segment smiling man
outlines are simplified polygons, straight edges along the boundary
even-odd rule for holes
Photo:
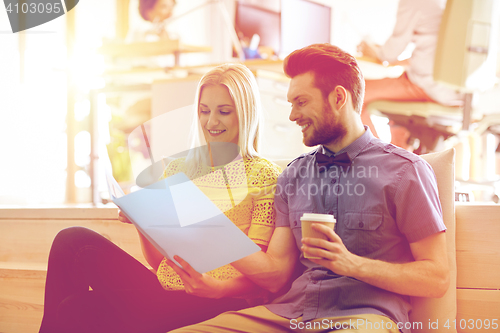
[[[291,79],[288,98],[292,105],[290,120],[301,126],[305,145],[319,147],[291,162],[279,178],[275,198],[276,228],[266,253],[260,252],[232,264],[257,284],[273,292],[280,290],[291,279],[295,266],[300,264],[301,271],[289,290],[269,304],[235,312],[228,312],[208,321],[175,332],[287,332],[292,331],[327,332],[338,330],[349,332],[400,332],[409,333],[411,328],[421,328],[426,323],[410,323],[409,318],[409,296],[440,297],[448,290],[449,278],[443,220],[434,175],[430,166],[418,156],[375,138],[367,127],[363,127],[360,116],[364,91],[363,76],[354,58],[340,49],[329,44],[315,44],[293,52],[284,60],[284,71]],[[333,214],[337,221],[334,232],[321,224],[312,227],[325,234],[328,239],[302,238],[300,217],[305,213]],[[305,259],[303,253],[309,254],[322,259]],[[263,257],[257,266],[256,256]]]

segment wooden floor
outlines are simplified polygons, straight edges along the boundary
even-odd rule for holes
[[[140,261],[146,263],[142,255],[136,230],[133,226],[121,223],[117,219],[117,208],[53,208],[51,209],[0,209],[0,333],[25,333],[38,332],[43,312],[43,297],[48,255],[52,241],[58,232],[65,228],[73,226],[85,226],[100,233],[128,252]]]
[[[44,284],[46,273],[45,267],[20,268],[15,265],[6,268],[4,264],[0,270],[0,332],[6,333],[11,332],[38,332],[39,326],[43,312],[43,306]]]
[[[500,332],[500,205],[479,205],[465,204],[456,206],[456,242],[457,264],[457,324],[458,332]],[[492,323],[494,319],[498,325],[493,329]],[[486,329],[488,322],[490,327]]]

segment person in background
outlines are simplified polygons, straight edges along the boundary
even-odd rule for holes
[[[380,46],[363,41],[358,46],[358,51],[368,58],[372,58],[381,63],[405,65],[405,72],[399,78],[387,78],[379,80],[366,80],[366,90],[361,117],[364,124],[368,126],[374,135],[378,136],[366,107],[370,103],[377,100],[408,101],[423,102],[434,102],[446,105],[460,105],[462,96],[453,90],[439,84],[433,80],[433,69],[439,29],[446,0],[423,0],[419,1],[407,0],[399,0],[396,22],[393,32],[384,45]],[[411,133],[405,128],[391,122],[391,142],[412,152],[412,148],[408,142]],[[411,42],[415,45],[410,58],[400,62],[398,58]]]
[[[290,119],[302,128],[304,143],[311,147],[320,147],[293,160],[279,177],[275,197],[276,227],[267,252],[259,252],[232,263],[235,267],[256,283],[272,291],[277,290],[291,278],[296,263],[299,259],[304,268],[287,293],[265,305],[224,313],[210,320],[173,331],[178,332],[329,332],[338,331],[371,333],[376,332],[409,333],[410,296],[442,297],[449,287],[449,270],[447,258],[445,231],[435,176],[430,166],[420,157],[374,137],[367,126],[363,126],[360,115],[364,91],[364,79],[354,57],[331,44],[315,44],[293,52],[284,59],[284,71],[291,79],[287,97],[291,105]],[[313,229],[324,234],[328,239],[301,237],[301,218],[304,213],[332,214],[336,220],[335,230],[319,224],[313,224]],[[306,259],[303,253],[321,259]]]
[[[201,275],[180,257],[173,257],[183,268],[164,258],[139,231],[144,256],[155,272],[146,267],[110,241],[92,230],[81,227],[72,227],[60,231],[54,240],[50,251],[45,289],[44,314],[39,333],[75,332],[163,332],[211,318],[225,311],[242,309],[249,306],[248,300],[260,302],[267,297],[267,293],[248,279],[232,266],[228,265]],[[278,166],[259,156],[258,148],[262,111],[257,83],[251,71],[241,64],[226,64],[214,68],[202,77],[197,90],[195,124],[199,131],[194,134],[194,141],[214,147],[219,143],[231,143],[240,149],[232,161],[220,165],[196,153],[173,161],[165,168],[164,177],[181,172],[185,172],[236,226],[265,251],[274,230],[275,216],[273,200],[277,178],[281,170]],[[125,223],[131,223],[120,211],[119,220]],[[232,195],[227,195],[228,181],[231,185]]]

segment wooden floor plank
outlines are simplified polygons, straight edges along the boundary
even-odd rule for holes
[[[109,204],[105,206],[95,207],[88,204],[83,205],[51,207],[4,207],[0,206],[0,219],[50,219],[54,220],[61,219],[117,219],[118,213],[118,208],[113,204]]]
[[[117,245],[145,265],[146,262],[143,256],[138,235],[136,230],[133,225],[126,224],[122,223],[117,220],[80,220],[72,219],[50,220],[26,219],[19,220],[11,219],[0,220],[0,262],[22,262],[43,263],[47,262],[50,249],[53,240],[59,231],[66,228],[76,226],[82,226],[93,230],[114,242]]]
[[[458,332],[484,332],[500,332],[500,290],[486,290],[464,289],[457,289],[457,321],[456,323]],[[492,328],[493,319],[496,319],[497,326],[496,330]],[[489,324],[490,328],[486,329],[487,324]]]
[[[0,333],[34,333],[38,332],[43,314],[43,305],[39,304],[35,304],[12,300],[10,299],[6,299],[0,296]]]

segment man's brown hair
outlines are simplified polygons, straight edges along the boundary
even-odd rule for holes
[[[326,100],[331,92],[339,85],[344,87],[351,95],[354,109],[360,114],[364,96],[365,85],[363,76],[359,67],[354,57],[341,49],[328,43],[322,44],[314,44],[295,51],[290,54],[285,58],[283,67],[286,75],[291,78],[311,71],[314,75],[314,85],[321,90],[324,99]]]

